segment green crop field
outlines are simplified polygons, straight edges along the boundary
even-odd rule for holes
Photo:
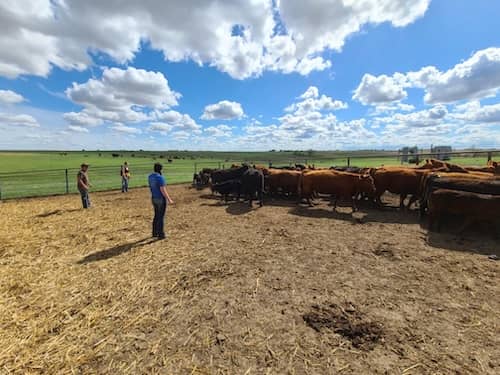
[[[90,164],[89,175],[94,191],[120,189],[121,181],[119,173],[121,164],[125,161],[129,163],[132,176],[130,182],[131,187],[146,186],[147,176],[151,171],[154,162],[162,162],[165,167],[165,174],[169,183],[178,183],[191,182],[194,171],[206,167],[215,168],[228,167],[233,163],[247,162],[265,165],[282,166],[297,163],[309,164],[317,167],[344,166],[348,164],[348,158],[351,166],[368,167],[376,167],[384,165],[397,165],[401,164],[394,152],[382,151],[354,151],[350,152],[324,151],[245,152],[136,151],[88,151],[56,152],[52,151],[20,152],[0,152],[0,199],[59,194],[76,191],[76,174],[82,161]],[[486,154],[479,154],[475,157],[454,157],[452,162],[464,165],[485,165],[487,160]]]

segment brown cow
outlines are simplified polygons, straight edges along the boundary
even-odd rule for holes
[[[296,194],[298,193],[299,183],[302,172],[298,171],[275,169],[267,169],[267,180],[266,184],[268,189],[271,194],[276,193],[281,190],[281,192],[287,194],[287,193]]]
[[[408,208],[417,200],[421,187],[421,183],[424,176],[431,172],[430,170],[410,168],[385,168],[372,169],[371,174],[374,180],[376,191],[375,197],[376,201],[379,205],[383,205],[380,198],[385,191],[400,195],[400,208],[404,208],[404,201],[408,195],[412,195],[408,204]]]
[[[465,218],[465,222],[458,232],[461,232],[469,225],[476,221],[487,221],[494,223],[499,220],[500,204],[500,196],[482,194],[444,189],[439,189],[431,193],[429,200],[429,229],[432,230],[440,231],[443,217],[447,215],[457,215]]]
[[[333,195],[335,199],[334,202],[334,212],[336,209],[338,199],[350,199],[353,211],[357,210],[355,201],[355,197],[360,193],[374,194],[375,188],[372,177],[368,175],[362,175],[345,172],[326,170],[321,170],[317,171],[310,171],[302,173],[300,185],[300,196],[307,199],[308,205],[312,205],[310,200],[314,192]]]

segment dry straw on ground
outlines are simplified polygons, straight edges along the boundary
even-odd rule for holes
[[[0,373],[44,373],[255,374],[402,373],[406,374],[451,373],[496,374],[500,365],[499,314],[500,308],[499,263],[484,255],[498,252],[500,242],[489,235],[460,237],[450,234],[429,234],[419,226],[416,212],[382,211],[364,207],[354,221],[346,208],[334,214],[325,202],[314,208],[298,207],[292,202],[274,201],[259,209],[233,203],[225,205],[183,185],[171,188],[176,204],[168,213],[169,240],[156,242],[149,240],[151,209],[147,190],[141,189],[125,194],[113,192],[92,194],[94,209],[81,211],[77,195],[0,203]],[[369,328],[370,345],[359,345],[352,341]]]

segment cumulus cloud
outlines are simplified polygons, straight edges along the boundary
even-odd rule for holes
[[[339,100],[335,100],[323,94],[320,97],[318,88],[314,86],[311,86],[299,97],[302,101],[294,103],[289,106],[285,108],[285,112],[293,112],[297,115],[304,114],[308,113],[312,111],[333,111],[341,109],[345,109],[349,106],[347,104]]]
[[[65,92],[69,99],[78,104],[82,105],[85,109],[80,113],[69,113],[65,115],[66,119],[74,124],[81,125],[97,125],[103,121],[113,121],[136,122],[148,119],[148,116],[141,110],[148,109],[164,109],[178,104],[179,94],[171,90],[167,80],[161,72],[155,72],[129,67],[127,69],[111,68],[104,69],[101,79],[90,79],[84,84],[73,83]]]
[[[162,134],[166,134],[170,132],[173,128],[173,126],[169,124],[160,122],[152,122],[150,125],[149,130],[153,132],[158,132]]]
[[[206,105],[203,115],[200,117],[205,120],[230,120],[240,118],[245,114],[240,103],[226,100],[224,100],[214,104]]]
[[[0,125],[18,126],[35,128],[41,126],[38,122],[33,116],[25,114],[17,114],[1,113],[0,111]]]
[[[404,75],[395,74],[393,77],[383,75],[376,77],[370,74],[365,74],[362,79],[360,84],[354,92],[353,99],[357,100],[365,105],[390,103],[392,102],[399,101],[407,97],[407,92],[403,89],[404,81]]]
[[[204,129],[204,132],[210,136],[216,138],[230,137],[232,134],[232,130],[230,126],[222,124],[222,125],[208,127]]]
[[[81,126],[72,125],[69,125],[67,129],[73,132],[80,133],[87,133],[90,131],[86,128]]]
[[[481,106],[480,101],[473,101],[457,106],[456,105],[453,115],[454,118],[467,122],[480,123],[496,123],[500,124],[500,103],[495,104],[491,105],[487,105]]]
[[[63,115],[64,119],[74,126],[79,127],[86,126],[91,127],[101,125],[104,121],[100,118],[94,117],[90,115],[86,112],[68,112]]]
[[[158,112],[155,114],[156,118],[162,122],[171,126],[173,130],[178,131],[185,131],[194,133],[199,134],[201,130],[201,126],[187,114],[183,114],[173,110],[162,112]]]
[[[443,105],[438,105],[429,109],[405,114],[400,113],[396,113],[390,116],[373,119],[375,123],[385,123],[391,126],[386,129],[394,129],[413,128],[415,127],[420,128],[435,127],[442,124],[448,113],[447,108]]]
[[[425,91],[425,101],[432,104],[437,103],[450,103],[462,100],[483,98],[491,96],[495,96],[500,89],[500,48],[489,48],[474,53],[470,58],[448,70],[444,72],[440,72],[436,67],[426,67],[416,72],[411,72],[407,74],[410,86],[423,88]]]
[[[123,124],[118,123],[111,127],[111,129],[117,132],[129,134],[140,134],[143,132],[139,129],[134,127],[126,126]]]
[[[253,121],[244,128],[245,134],[237,139],[236,142],[259,145],[261,150],[263,147],[272,148],[288,148],[293,147],[301,149],[308,148],[322,148],[331,149],[346,144],[357,144],[361,140],[368,142],[375,135],[365,128],[365,120],[339,121],[332,111],[347,107],[344,103],[335,100],[320,93],[317,87],[311,86],[299,97],[297,102],[285,108],[285,114],[277,119],[277,124],[264,125],[259,122]]]
[[[16,104],[24,101],[25,100],[22,95],[10,90],[0,90],[0,104]]]
[[[419,88],[425,91],[424,99],[427,104],[447,104],[465,100],[486,98],[495,96],[500,90],[500,48],[488,48],[476,52],[468,59],[443,72],[433,66],[428,66],[416,71],[403,74],[397,73],[391,76],[381,75],[377,77],[370,74],[365,74],[355,92],[353,98],[366,105],[373,105],[398,101],[407,97],[406,88]]]
[[[93,63],[88,51],[105,53],[119,63],[130,62],[141,48],[143,42],[162,53],[167,61],[182,61],[189,59],[199,64],[207,64],[240,79],[256,76],[267,70],[308,74],[314,70],[322,70],[331,66],[331,62],[324,59],[320,54],[327,49],[340,50],[348,36],[359,31],[363,25],[388,22],[397,27],[403,27],[423,16],[431,0],[415,0],[315,1],[308,2],[306,7],[301,0],[254,0],[221,1],[217,0],[149,1],[140,3],[130,0],[120,1],[120,7],[113,3],[94,0],[85,1],[71,0],[33,0],[28,7],[22,2],[0,2],[0,76],[15,77],[21,74],[48,76],[53,65],[65,69],[84,69]],[[279,34],[275,32],[277,25],[286,25]],[[233,33],[236,26],[239,32]]]

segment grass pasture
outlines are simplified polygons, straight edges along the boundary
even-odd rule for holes
[[[499,264],[486,255],[498,252],[500,241],[489,235],[429,233],[419,223],[417,211],[401,212],[395,208],[398,199],[389,195],[382,198],[392,206],[382,210],[363,205],[353,218],[349,208],[340,207],[335,214],[325,200],[313,208],[282,200],[267,200],[265,207],[249,209],[244,203],[223,204],[205,192],[182,185],[170,187],[175,204],[169,208],[167,223],[168,240],[152,241],[149,236],[152,212],[147,189],[134,189],[130,193],[104,192],[91,194],[93,209],[81,210],[78,194],[0,202],[0,373],[28,374],[143,374],[458,374],[497,374],[500,367],[499,315],[500,303]]]
[[[164,164],[169,183],[184,183],[192,180],[193,172],[204,167],[218,168],[227,167],[233,163],[249,162],[267,165],[270,161],[275,166],[289,165],[296,162],[314,165],[317,167],[344,166],[348,164],[348,157],[351,166],[368,167],[378,167],[384,165],[401,165],[400,160],[390,152],[358,151],[349,153],[320,151],[300,152],[201,152],[175,151],[156,152],[148,151],[105,151],[53,152],[45,151],[41,152],[0,152],[0,199],[61,194],[66,193],[66,168],[68,172],[68,192],[76,192],[75,180],[79,165],[84,162],[91,165],[89,175],[95,191],[119,189],[122,183],[119,174],[120,166],[124,161],[128,161],[132,174],[130,187],[145,187],[147,176],[151,172],[153,162],[160,162]],[[486,165],[486,154],[478,154],[477,157],[456,157],[451,161],[464,165]],[[172,163],[168,163],[168,159],[172,159]],[[115,153],[119,157],[112,157]]]

